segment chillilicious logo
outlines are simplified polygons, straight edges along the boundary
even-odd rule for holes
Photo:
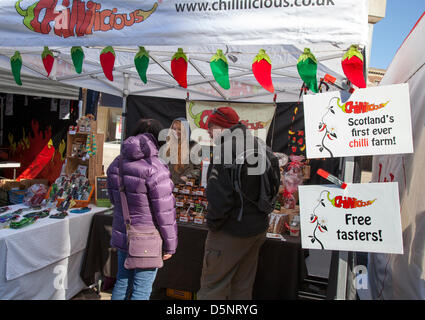
[[[338,99],[337,104],[340,109],[345,113],[350,113],[359,114],[377,110],[384,108],[389,102],[378,104],[374,104],[367,102],[359,102],[349,101],[342,105],[340,105],[340,99]]]
[[[191,102],[188,109],[188,112],[190,116],[193,120],[196,127],[203,129],[208,130],[208,118],[213,112],[213,110],[204,110],[196,114],[193,111],[194,104],[195,103]],[[245,125],[248,129],[257,130],[266,128],[270,123],[272,120],[271,118],[269,121],[265,122],[263,121],[251,122],[248,120],[240,120],[241,123]]]
[[[23,24],[32,31],[43,34],[48,34],[52,31],[51,22],[54,22],[54,33],[58,36],[66,38],[73,36],[81,37],[99,31],[121,30],[125,27],[130,27],[138,23],[145,21],[157,8],[158,4],[156,2],[151,9],[147,11],[137,9],[129,13],[119,13],[117,8],[107,9],[102,9],[101,4],[93,1],[69,0],[63,0],[61,5],[58,6],[58,0],[40,0],[29,6],[24,10],[21,5],[22,0],[18,0],[15,4],[15,8],[18,14],[24,17]]]
[[[327,196],[327,197],[333,206],[337,208],[352,209],[369,206],[373,204],[377,199],[366,201],[359,200],[355,198],[351,197],[336,196],[336,197],[332,199],[329,196],[329,192]]]

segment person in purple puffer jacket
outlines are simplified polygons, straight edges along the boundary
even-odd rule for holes
[[[126,139],[122,145],[121,154],[123,158],[123,182],[125,187],[130,217],[132,225],[155,226],[159,232],[163,241],[163,260],[167,260],[175,253],[177,246],[177,230],[175,206],[175,199],[172,193],[174,187],[168,167],[158,158],[158,136],[163,127],[158,121],[151,119],[144,119],[139,121],[138,125],[132,136]],[[112,295],[112,300],[124,300],[131,295],[131,300],[149,300],[157,270],[156,268],[144,269],[135,269],[129,270],[124,267],[124,263],[127,256],[127,244],[126,227],[124,222],[120,198],[119,181],[119,156],[111,164],[107,171],[107,180],[109,197],[114,207],[114,213],[111,245],[118,250],[118,271],[117,278]]]

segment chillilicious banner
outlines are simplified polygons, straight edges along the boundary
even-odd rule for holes
[[[368,8],[366,0],[358,0],[354,3],[350,0],[144,0],[140,1],[130,0],[1,0],[0,5],[0,46],[95,46],[120,45],[124,46],[149,45],[208,45],[212,44],[259,45],[312,43],[367,44],[368,36]]]
[[[357,90],[344,102],[339,91],[313,95],[304,96],[304,108],[307,154],[307,158],[319,158],[409,153],[413,153],[412,131],[410,101],[408,84],[383,86]]]
[[[400,209],[397,183],[371,183],[367,184],[349,184],[345,190],[332,185],[306,186],[299,186],[300,212],[302,248],[314,249],[369,252],[403,254],[403,249]]]

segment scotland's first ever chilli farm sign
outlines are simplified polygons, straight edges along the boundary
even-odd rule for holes
[[[336,43],[344,46],[352,43],[367,44],[368,36],[368,11],[367,0],[358,0],[354,3],[350,0],[0,0],[0,46],[12,47],[33,46],[99,46],[176,45],[180,46],[221,44],[238,45],[271,45],[313,43]]]
[[[307,154],[307,158],[319,158],[409,153],[413,153],[412,130],[409,91],[408,84],[385,86],[356,90],[347,101],[343,101],[339,92],[332,92],[314,95],[308,95],[304,97],[304,108]]]

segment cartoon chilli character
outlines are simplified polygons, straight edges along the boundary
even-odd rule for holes
[[[34,10],[37,5],[38,5],[38,1],[34,3],[34,4],[30,6],[25,10],[23,10],[20,6],[20,2],[21,4],[22,0],[18,0],[15,4],[15,8],[18,13],[22,16],[24,17],[24,18],[23,22],[26,27],[32,31],[34,31],[34,27],[31,24],[35,17]]]
[[[213,110],[205,110],[197,114],[194,114],[192,111],[194,104],[195,103],[191,102],[190,103],[188,111],[191,118],[193,119],[196,126],[202,129],[208,130],[208,126],[207,123],[208,117],[212,114]]]

